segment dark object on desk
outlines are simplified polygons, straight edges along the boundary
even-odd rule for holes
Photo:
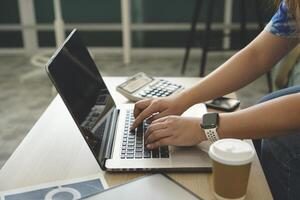
[[[240,101],[236,99],[225,97],[220,97],[213,100],[209,101],[205,103],[207,107],[211,108],[228,112],[233,111],[239,107],[240,103]]]
[[[155,174],[150,176],[139,178],[119,186],[113,187],[98,194],[97,195],[86,198],[86,200],[99,200],[97,199],[106,200],[116,199],[129,200],[172,200],[176,199],[193,200],[202,200],[200,198],[166,175],[162,174]]]

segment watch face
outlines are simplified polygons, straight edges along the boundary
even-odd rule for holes
[[[218,122],[218,117],[219,117],[218,113],[208,113],[204,115],[203,118],[203,122],[202,126],[204,129],[215,128],[217,126]]]

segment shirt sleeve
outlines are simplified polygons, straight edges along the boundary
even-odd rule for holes
[[[286,5],[284,0],[282,1],[281,1],[280,5],[277,11],[265,28],[264,30],[278,36],[288,38],[298,38],[299,36],[299,28],[296,22],[296,20],[294,16],[290,13]]]

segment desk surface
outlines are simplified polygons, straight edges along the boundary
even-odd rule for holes
[[[7,190],[59,180],[76,178],[98,173],[103,173],[109,185],[111,186],[125,182],[133,178],[145,175],[145,173],[110,173],[102,172],[84,140],[71,116],[58,95],[52,102],[12,155],[0,171],[0,191]],[[167,173],[173,178],[198,195],[205,199],[213,199],[210,185],[211,177],[211,173]],[[271,194],[257,157],[253,163],[251,171],[247,195],[247,199],[272,199]],[[117,103],[124,103],[128,101],[121,95],[115,91],[114,87],[126,79],[123,77],[107,77],[105,80],[114,98]],[[195,83],[200,78],[166,78],[172,81],[175,81],[187,87]]]

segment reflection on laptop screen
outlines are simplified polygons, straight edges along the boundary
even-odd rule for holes
[[[111,118],[111,114],[115,107],[115,103],[112,98],[105,84],[100,75],[98,70],[87,49],[79,37],[77,32],[73,31],[62,47],[57,52],[49,62],[47,68],[49,75],[73,117],[80,129],[93,152],[97,157],[100,150],[104,132],[109,130],[108,124]]]

